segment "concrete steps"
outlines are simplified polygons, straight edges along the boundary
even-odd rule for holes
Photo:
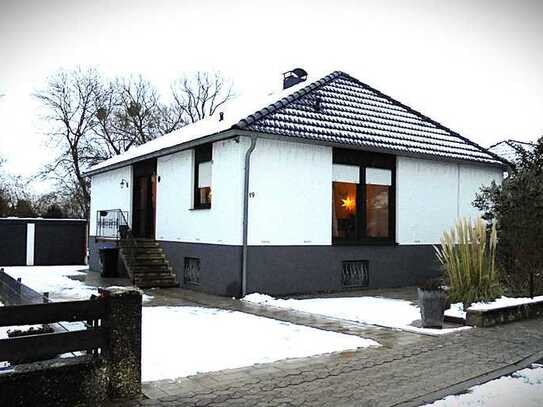
[[[133,279],[135,285],[141,288],[168,287],[174,287],[178,286],[175,274],[158,242],[150,239],[131,239],[129,240],[121,240],[119,245],[120,249],[120,254],[130,277]]]

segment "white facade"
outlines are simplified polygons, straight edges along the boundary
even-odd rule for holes
[[[262,139],[258,139],[251,160],[249,211],[249,226],[248,241],[250,245],[331,245],[332,175],[332,148],[324,146]]]
[[[403,157],[397,157],[396,238],[398,244],[437,244],[443,232],[450,229],[459,217],[475,217],[481,214],[471,205],[481,186],[488,185],[493,181],[501,182],[502,176],[502,169],[472,164],[461,164],[443,161],[427,160]]]
[[[127,166],[118,169],[112,170],[92,176],[91,181],[90,227],[89,231],[92,236],[96,233],[96,215],[98,210],[103,210],[120,209],[129,213],[128,222],[131,223],[132,200],[132,166]],[[123,179],[127,184],[120,186]]]
[[[157,186],[156,231],[156,239],[183,242],[242,245],[242,227],[243,203],[242,199],[244,174],[243,169],[245,152],[248,147],[248,143],[227,140],[213,143],[211,179],[212,204],[210,209],[193,209],[194,179],[194,158],[193,149],[158,158],[157,171],[160,181]]]
[[[259,138],[252,154],[249,193],[249,221],[248,240],[250,245],[332,245],[332,180],[336,177],[349,175],[344,172],[333,174],[332,147],[310,144],[281,141]],[[194,150],[188,150],[157,158],[157,171],[158,176],[156,210],[156,240],[231,245],[242,245],[244,160],[249,144],[248,137],[240,137],[239,142],[233,139],[215,142],[213,148],[211,175],[212,204],[210,209],[193,209],[194,179]],[[502,170],[497,167],[404,157],[397,157],[396,182],[396,241],[400,244],[436,244],[444,231],[449,229],[460,216],[478,216],[477,210],[470,205],[480,187],[502,179]],[[121,209],[131,214],[132,186],[131,166],[92,176],[91,218],[90,227],[91,235],[96,229],[96,210]],[[129,187],[120,187],[123,179],[129,182]]]
[[[332,147],[317,145],[259,139],[252,155],[249,207],[249,245],[330,245],[332,241],[332,177],[349,177],[348,168],[343,171],[337,165],[334,176],[332,162]],[[480,215],[472,203],[481,186],[490,184],[492,180],[500,182],[502,178],[502,170],[497,167],[404,157],[397,157],[396,182],[396,241],[400,244],[437,244],[444,231],[450,229],[459,217],[475,217]]]

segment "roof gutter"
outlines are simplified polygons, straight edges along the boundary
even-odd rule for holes
[[[251,143],[245,154],[244,178],[243,205],[243,246],[242,251],[241,290],[241,297],[244,297],[247,293],[248,256],[248,208],[250,172],[250,167],[251,155],[256,146],[257,136],[253,134],[250,137]]]

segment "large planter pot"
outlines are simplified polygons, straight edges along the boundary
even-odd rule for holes
[[[422,322],[422,326],[425,328],[436,328],[440,329],[443,327],[444,315],[444,310],[446,309],[447,299],[447,295],[445,291],[441,290],[430,290],[418,288],[418,299]]]

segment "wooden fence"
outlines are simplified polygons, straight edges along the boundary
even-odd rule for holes
[[[71,405],[100,405],[104,400],[139,396],[141,388],[141,330],[142,292],[134,287],[111,287],[98,289],[99,295],[88,300],[61,302],[44,302],[44,295],[29,294],[22,282],[4,277],[0,286],[0,296],[8,306],[0,307],[0,327],[28,325],[40,325],[45,327],[64,322],[81,324],[73,324],[63,331],[57,332],[45,329],[41,329],[30,334],[18,334],[6,339],[0,339],[0,360],[16,364],[25,363],[24,368],[5,369],[0,376],[0,405],[40,405],[44,406]],[[21,304],[23,300],[34,297],[34,303]],[[74,358],[56,358],[74,352]],[[6,295],[8,285],[11,291]]]
[[[48,333],[4,339],[0,339],[0,360],[27,360],[38,359],[47,355],[68,353],[78,351],[96,351],[105,344],[103,329],[99,326],[95,326],[83,330]],[[0,327],[19,325],[48,324],[52,323],[81,321],[85,323],[102,319],[104,315],[105,309],[103,300],[98,298],[90,300],[0,307]]]
[[[35,325],[54,324],[54,333],[43,333],[27,336],[22,336],[0,339],[0,361],[37,360],[48,355],[54,355],[82,351],[97,355],[104,344],[104,335],[99,323],[105,312],[105,305],[103,299],[99,298],[80,301],[58,302],[50,302],[47,293],[41,294],[23,284],[21,279],[15,279],[0,269],[0,299],[6,306],[0,307],[0,327],[5,327],[21,325]],[[63,326],[61,322],[82,322],[84,330],[71,331]]]

